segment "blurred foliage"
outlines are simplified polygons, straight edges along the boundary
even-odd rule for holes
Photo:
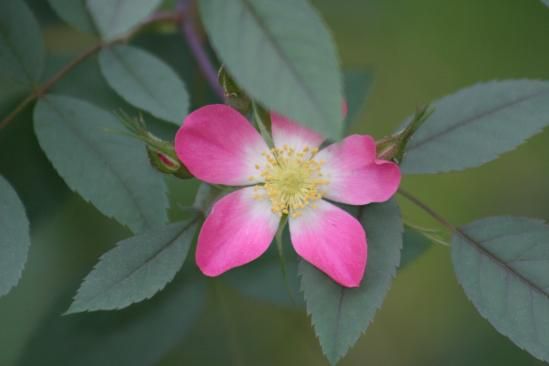
[[[375,78],[368,100],[352,130],[381,137],[394,131],[416,107],[478,81],[515,78],[549,79],[549,44],[549,10],[538,0],[465,0],[458,2],[427,0],[407,1],[349,0],[344,3],[327,0],[316,0],[315,4],[333,30],[344,68],[372,70]],[[39,354],[40,347],[50,344],[39,341],[45,326],[67,329],[62,323],[71,322],[58,314],[68,305],[67,288],[71,294],[101,255],[130,233],[67,189],[41,151],[32,130],[31,112],[29,108],[0,134],[0,170],[14,186],[25,205],[31,224],[32,244],[26,270],[19,286],[8,296],[0,299],[0,365],[10,366]],[[385,302],[368,331],[340,364],[345,365],[542,365],[495,331],[467,301],[452,272],[448,247],[434,245],[423,257],[400,271]],[[180,339],[158,365],[162,366],[224,364],[247,365],[326,365],[306,315],[298,309],[275,305],[240,294],[221,279],[206,279],[210,299],[188,334],[179,333]],[[547,165],[549,131],[545,131],[515,151],[481,168],[436,176],[416,176],[405,178],[404,188],[415,193],[457,225],[483,216],[507,214],[538,217],[549,221],[549,172]],[[163,35],[144,34],[133,41],[169,63],[186,83],[192,100],[192,108],[216,100],[200,75],[181,38],[169,30]],[[93,42],[93,36],[77,33],[59,21],[44,0],[28,0],[29,4],[41,23],[49,55],[45,74],[49,75],[73,55]],[[96,58],[91,58],[56,86],[55,92],[85,97],[108,109],[123,107],[127,113],[136,112],[109,89],[99,72]],[[190,206],[197,184],[168,178],[171,200]],[[401,203],[405,219],[427,227],[434,223],[403,199]],[[174,127],[146,115],[147,121],[167,139],[174,133]],[[21,95],[13,95],[0,106],[0,116],[12,109]],[[166,328],[148,328],[151,337],[166,335]],[[69,79],[85,81],[86,88],[75,88]],[[172,218],[181,218],[182,212],[176,206],[170,211]],[[128,308],[127,313],[139,313],[146,304]],[[189,310],[182,304],[179,311]]]

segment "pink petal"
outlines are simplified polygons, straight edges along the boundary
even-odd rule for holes
[[[352,216],[343,210],[325,201],[319,200],[316,208],[309,207],[304,210],[301,216],[289,220],[291,238],[294,248],[299,255],[329,276],[336,282],[345,287],[358,287],[363,277],[367,259],[367,245],[365,232],[361,224]]]
[[[340,142],[329,146],[318,153],[316,159],[325,161],[322,170],[323,175],[329,182],[324,188],[326,198],[343,203],[355,205],[363,205],[374,202],[383,202],[391,198],[398,188],[401,177],[399,166],[391,161],[376,160],[376,144],[372,137],[365,135],[351,135]]]
[[[318,133],[272,111],[271,115],[272,135],[274,144],[277,148],[286,145],[300,151],[305,147],[313,148],[321,145],[324,140],[324,137]]]
[[[237,111],[226,105],[208,105],[194,111],[186,117],[175,138],[175,149],[178,157],[193,175],[203,181],[213,184],[236,185],[245,185],[262,181],[254,165],[265,163],[261,153],[269,149],[259,134],[246,119]],[[256,179],[249,179],[252,175]]]
[[[265,199],[259,201],[253,198],[254,187],[248,187],[232,192],[215,203],[204,223],[199,234],[196,252],[196,263],[203,273],[208,276],[217,276],[231,269],[253,261],[266,251],[275,235],[280,220],[279,216],[271,212],[271,205],[269,200]]]

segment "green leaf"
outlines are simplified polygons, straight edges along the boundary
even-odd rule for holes
[[[278,252],[274,241],[268,251],[258,259],[248,265],[237,268],[226,273],[223,277],[231,287],[237,289],[244,295],[248,297],[280,306],[289,307],[304,307],[303,297],[299,290],[298,269],[298,259],[296,254],[291,245],[288,229],[285,229],[283,236],[283,240],[285,264],[285,268],[287,272],[286,279],[282,270]]]
[[[341,113],[342,85],[335,45],[327,28],[317,12],[306,0],[282,0],[276,1],[254,0],[199,0],[199,6],[203,21],[214,48],[236,82],[254,98],[267,107],[302,123],[334,139],[339,139],[343,129]]]
[[[344,89],[348,112],[345,120],[345,128],[347,131],[358,116],[365,103],[371,88],[373,80],[372,74],[363,70],[344,70]]]
[[[31,91],[41,79],[44,63],[44,48],[41,31],[39,26],[31,11],[23,0],[6,0],[2,2],[2,7],[0,13],[0,90],[15,90],[22,93]],[[4,91],[0,92],[4,95]]]
[[[131,104],[150,113],[159,118],[173,122],[179,125],[188,112],[189,104],[189,98],[184,84],[175,72],[161,60],[144,50],[128,46],[115,46],[101,51],[99,59],[102,72],[110,86],[121,96]]]
[[[457,277],[466,294],[480,313],[484,317],[501,333],[508,337],[519,346],[541,360],[549,361],[549,226],[538,220],[515,217],[493,217],[480,220],[467,225],[454,235],[452,242],[452,258]]]
[[[199,186],[192,207],[200,212],[205,216],[208,215],[214,203],[218,200],[224,195],[228,193],[227,190],[231,191],[231,188],[222,188],[218,186],[214,186],[207,183],[202,182]]]
[[[162,0],[86,0],[87,7],[96,26],[104,40],[110,40],[126,33],[142,21],[160,4]]]
[[[204,82],[204,78],[200,71],[200,68],[196,60],[193,56],[188,44],[182,42],[181,35],[177,32],[171,33],[145,32],[133,40],[132,44],[136,46],[144,49],[160,58],[170,65],[184,81],[187,89],[190,95],[192,110],[206,104],[219,103],[219,96],[216,95],[212,88],[207,87]]]
[[[86,200],[90,202],[104,214],[128,226],[135,232],[166,223],[167,219],[166,209],[169,203],[166,197],[166,189],[163,177],[150,166],[144,146],[140,142],[119,134],[122,128],[116,116],[91,104],[72,97],[49,95],[40,100],[36,106],[34,118],[36,132],[40,145],[60,175],[71,189],[77,192]]]
[[[500,155],[514,149],[528,138],[539,132],[549,124],[549,82],[530,80],[508,80],[483,83],[461,90],[454,94],[443,98],[433,104],[434,112],[419,128],[409,141],[401,168],[406,174],[435,173],[460,170],[478,166],[495,159]]]
[[[167,353],[174,349],[189,332],[203,309],[206,292],[203,282],[184,280],[179,276],[167,289],[150,301],[144,302],[123,310],[114,312],[106,312],[84,313],[60,318],[59,314],[66,305],[64,301],[53,308],[46,321],[34,333],[22,353],[22,357],[16,365],[23,366],[48,365],[67,365],[90,366],[106,365],[127,366],[146,366],[157,365]]]
[[[75,69],[60,80],[53,86],[49,93],[52,94],[68,96],[84,100],[98,107],[111,111],[120,110],[131,114],[138,112],[115,93],[105,80],[101,72],[97,56],[93,56],[79,64]],[[49,57],[46,70],[51,76],[73,59],[77,55],[71,55],[67,57],[65,55]]]
[[[248,297],[280,306],[289,307],[301,307],[304,305],[302,296],[299,290],[299,284],[297,270],[297,261],[286,262],[287,278],[287,284],[283,275],[280,264],[277,259],[270,258],[267,260],[260,260],[259,264],[254,263],[245,267],[234,270],[229,273],[225,276],[228,281],[230,286],[237,289],[244,295]]]
[[[549,0],[541,0],[543,4],[544,4],[549,7]]]
[[[194,220],[163,226],[119,242],[116,247],[103,255],[92,272],[90,272],[81,285],[73,302],[66,314],[88,311],[121,309],[137,302],[150,298],[165,287],[174,277],[181,267],[187,255],[195,233],[196,219]]]
[[[373,204],[365,207],[360,217],[362,223],[368,232],[368,262],[364,278],[360,287],[355,289],[343,288],[312,266],[303,261],[300,265],[301,281],[308,312],[311,316],[313,325],[323,351],[332,365],[336,364],[348,351],[370,324],[377,310],[381,305],[390,287],[400,261],[400,253],[402,245],[402,225],[399,207],[394,200],[381,204]]]
[[[413,262],[425,253],[431,246],[431,241],[423,235],[418,231],[407,226],[406,225],[403,237],[403,247],[401,253],[401,257],[399,269],[402,269]]]
[[[0,296],[5,295],[18,283],[25,265],[30,244],[29,222],[24,207],[17,194],[5,178],[0,175]]]
[[[90,33],[96,33],[96,29],[90,14],[86,5],[86,0],[48,0],[50,5],[59,17],[73,27],[83,32]]]

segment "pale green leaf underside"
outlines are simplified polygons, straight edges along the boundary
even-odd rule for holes
[[[44,63],[44,48],[41,31],[38,23],[30,10],[24,1],[6,0],[2,2],[0,13],[0,96],[9,89],[12,93],[14,89],[20,92],[29,92],[40,80],[42,75]]]
[[[179,125],[187,113],[189,106],[189,97],[182,81],[172,69],[161,60],[144,50],[128,46],[116,46],[111,48],[106,48],[100,53],[99,60],[102,72],[110,86],[122,97],[131,104],[152,114],[157,117]]]
[[[342,94],[342,83],[336,51],[331,35],[318,14],[306,0],[236,0],[232,1],[220,0],[200,0],[199,4],[201,15],[212,44],[221,59],[233,77],[249,94],[267,107],[302,123],[334,139],[339,139],[343,129],[341,112]]]
[[[541,0],[543,3],[544,4],[549,7],[549,0]]]
[[[23,205],[12,186],[0,175],[0,296],[5,295],[18,283],[25,265],[30,244],[29,222]]]
[[[166,187],[162,176],[151,167],[148,161],[144,146],[138,141],[119,134],[124,129],[114,115],[87,102],[71,97],[49,95],[39,101],[36,107],[34,117],[35,130],[41,147],[60,175],[71,189],[77,192],[85,199],[90,202],[104,214],[128,226],[135,232],[166,223],[167,219],[166,210],[169,204],[166,195]]]
[[[51,6],[58,16],[73,27],[84,32],[91,33],[96,33],[96,29],[92,19],[86,6],[86,0],[48,0]]]
[[[116,247],[102,256],[92,272],[85,278],[74,300],[67,313],[73,313],[87,311],[120,309],[137,302],[148,299],[161,290],[172,280],[183,264],[193,239],[196,227],[196,220],[189,222],[183,222],[157,228],[119,242]]]
[[[532,80],[509,80],[487,82],[463,89],[434,103],[434,113],[417,131],[410,141],[401,168],[406,174],[435,173],[459,170],[478,166],[495,159],[502,154],[514,149],[528,138],[539,132],[549,124],[549,82]]]
[[[103,39],[110,40],[129,31],[143,20],[160,4],[162,0],[86,0],[86,4],[92,19]]]
[[[319,339],[323,351],[332,365],[337,363],[357,341],[362,333],[367,329],[390,287],[400,261],[400,253],[402,245],[402,233],[403,229],[398,205],[394,200],[381,204],[373,204],[365,207],[361,216],[361,220],[367,232],[368,242],[368,262],[365,275],[361,287],[354,289],[343,288],[312,266],[305,262],[300,262],[301,284],[307,307],[307,311],[311,316],[316,335]]]
[[[508,337],[519,346],[541,360],[549,361],[549,226],[538,220],[514,217],[494,217],[480,220],[464,226],[462,232],[454,235],[452,243],[452,258],[457,277],[466,294],[481,314],[500,332]]]

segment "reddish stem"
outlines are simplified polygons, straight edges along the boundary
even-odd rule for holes
[[[195,21],[196,11],[196,6],[194,2],[189,0],[182,0],[178,2],[177,9],[182,15],[184,20],[180,25],[181,32],[189,47],[203,75],[214,92],[218,95],[220,99],[225,100],[225,94],[218,80],[217,70],[213,65],[205,49],[201,38],[197,32]]]

